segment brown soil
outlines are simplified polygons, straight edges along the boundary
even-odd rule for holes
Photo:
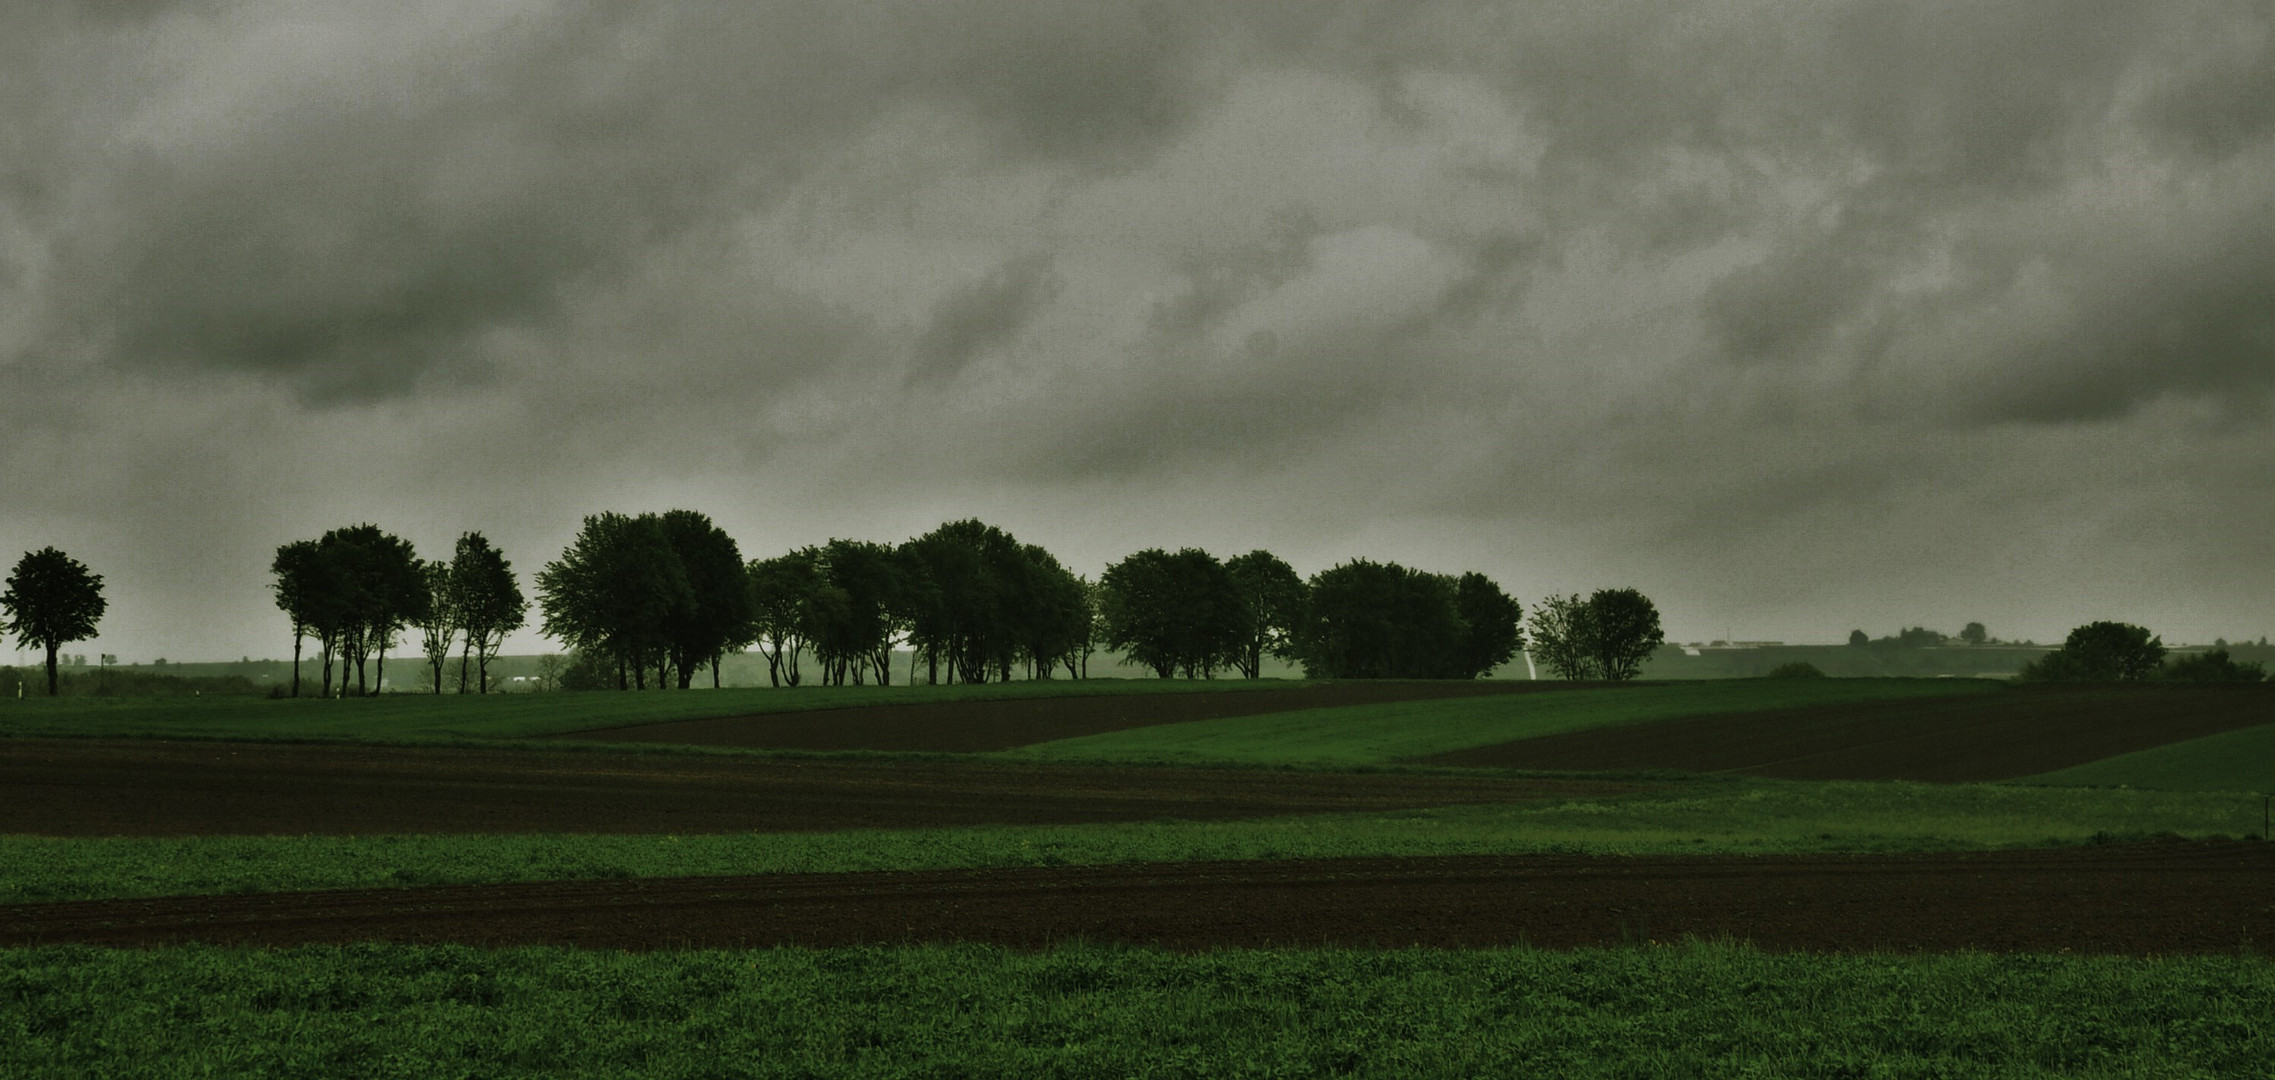
[[[1632,788],[1597,782],[1385,774],[1345,774],[1234,769],[1121,768],[944,761],[784,760],[737,756],[608,753],[574,750],[495,750],[76,739],[0,739],[0,833],[68,836],[439,833],[702,833],[1177,819],[1197,820],[1596,796]]]
[[[2275,721],[2275,685],[2197,686],[2105,685],[2017,687],[1983,695],[1786,709],[1695,717],[1559,734],[1432,756],[1428,763],[1541,770],[1615,771],[1649,769],[1739,773],[1803,779],[1898,779],[1945,782],[1989,781],[2035,775],[2120,754]]]
[[[802,750],[887,750],[977,753],[1145,726],[1320,708],[1621,685],[1520,680],[1468,681],[1351,681],[1280,690],[1206,691],[1078,696],[988,701],[962,701],[836,709],[656,723],[555,735],[547,738]]]
[[[138,946],[191,942],[270,946],[367,941],[569,945],[630,949],[958,941],[1028,948],[1073,940],[1194,948],[1287,945],[1564,947],[1729,938],[1776,951],[1979,950],[2148,954],[2262,952],[2275,940],[2275,846],[2253,842],[2173,842],[2069,849],[1882,857],[1473,857],[1157,864],[1063,868],[661,879],[0,906],[0,946],[75,943]]]

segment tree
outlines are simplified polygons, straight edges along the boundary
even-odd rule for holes
[[[798,686],[802,678],[797,655],[806,647],[806,634],[811,622],[807,611],[822,583],[818,549],[807,547],[771,559],[751,561],[746,568],[752,617],[750,633],[768,663],[770,686]]]
[[[300,540],[281,545],[274,556],[271,569],[275,579],[272,585],[276,606],[287,614],[293,632],[293,677],[291,696],[300,696],[300,668],[303,642],[306,637],[317,634],[317,624],[323,619],[320,611],[328,585],[327,572],[317,540]],[[328,692],[329,670],[327,653],[325,684]]]
[[[1241,593],[1223,563],[1201,549],[1185,548],[1174,554],[1157,548],[1141,550],[1108,567],[1101,578],[1107,646],[1125,651],[1127,661],[1150,667],[1163,679],[1181,672],[1188,678],[1212,676],[1216,666],[1233,664],[1244,649],[1250,617]]]
[[[1860,629],[1854,629],[1848,637],[1847,644],[1852,647],[1865,647],[1870,644],[1870,640],[1866,632]]]
[[[1529,635],[1528,650],[1534,660],[1550,669],[1559,679],[1576,681],[1600,678],[1595,661],[1594,626],[1587,602],[1576,594],[1561,596],[1551,594],[1537,602],[1528,623]]]
[[[1923,627],[1904,628],[1897,637],[1897,645],[1901,648],[1941,647],[1950,640],[1946,634]]]
[[[1262,656],[1269,654],[1285,659],[1289,656],[1293,630],[1301,622],[1307,590],[1302,579],[1288,563],[1261,549],[1228,560],[1225,565],[1243,604],[1242,646],[1235,662],[1245,678],[1260,678]]]
[[[539,657],[536,666],[537,689],[541,692],[551,691],[561,689],[563,671],[566,665],[560,654],[548,653]]]
[[[2258,662],[2240,663],[2234,661],[2226,648],[2215,648],[2203,653],[2178,656],[2166,663],[2158,676],[2165,680],[2183,682],[2261,682],[2267,677],[2264,666]]]
[[[415,551],[407,541],[367,523],[329,531],[317,542],[324,560],[333,564],[333,572],[341,575],[343,610],[340,637],[353,664],[358,696],[373,694],[384,680],[384,659],[404,627],[424,617],[428,594]],[[367,682],[366,662],[376,654],[377,670]],[[346,671],[342,672],[342,690],[345,694]]]
[[[1077,657],[1089,648],[1092,620],[1090,593],[1086,583],[1040,546],[1023,544],[1020,579],[1011,611],[1020,654],[1028,665],[1030,679],[1051,679],[1053,668],[1063,662],[1072,677],[1077,673]]]
[[[1633,587],[1598,591],[1590,596],[1588,606],[1593,624],[1593,643],[1597,668],[1602,677],[1614,681],[1631,680],[1639,674],[1641,664],[1665,641],[1658,613],[1651,601]]]
[[[2153,638],[2146,628],[2114,621],[2098,621],[2073,628],[2062,647],[2025,666],[2016,677],[2026,681],[2140,681],[2152,677],[2167,651],[2160,638]]]
[[[0,593],[0,608],[7,616],[6,630],[16,635],[20,646],[36,644],[44,648],[49,696],[58,694],[57,651],[63,643],[91,638],[107,604],[102,594],[102,577],[51,545],[23,555],[7,580],[5,593]]]
[[[1005,531],[973,519],[946,523],[902,546],[908,583],[905,606],[910,644],[926,657],[931,681],[938,682],[944,660],[949,681],[985,682],[993,678],[1008,678],[1021,653],[1020,627],[1034,601],[1027,593],[1029,562],[1024,546]]]
[[[587,516],[583,528],[558,560],[547,565],[537,577],[545,634],[615,664],[619,688],[646,689],[650,670],[668,667],[670,615],[691,605],[686,577],[656,515],[629,516],[612,512]]]
[[[441,695],[443,675],[449,652],[460,626],[460,606],[457,601],[450,564],[435,560],[422,563],[421,573],[430,597],[425,615],[418,623],[421,634],[422,652],[430,668],[434,695]]]
[[[1304,620],[1295,637],[1293,651],[1311,678],[1468,678],[1461,668],[1466,628],[1458,612],[1456,579],[1387,563],[1356,559],[1312,575]]]
[[[1494,582],[1481,573],[1470,572],[1462,575],[1456,583],[1455,606],[1463,625],[1463,633],[1457,670],[1466,678],[1482,678],[1514,657],[1524,647],[1520,605]]]
[[[456,609],[456,620],[465,635],[458,692],[466,692],[468,652],[474,654],[477,693],[487,693],[487,664],[493,659],[508,634],[525,626],[528,606],[507,558],[480,533],[469,531],[457,540],[450,568],[450,597]]]
[[[718,663],[727,650],[741,647],[751,619],[750,596],[744,565],[737,543],[706,516],[693,510],[675,509],[662,514],[658,522],[689,586],[682,605],[669,612],[667,620],[668,649],[680,689],[690,688],[694,670],[708,665],[712,672],[715,689],[718,684]]]
[[[1959,635],[1959,639],[1971,646],[1978,646],[1986,644],[1988,640],[1988,635],[1985,626],[1979,622],[1969,622],[1963,628]]]
[[[1623,682],[1637,677],[1641,665],[1664,640],[1656,607],[1635,588],[1598,590],[1584,601],[1576,595],[1546,597],[1536,605],[1529,627],[1532,655],[1567,680],[1599,679]]]

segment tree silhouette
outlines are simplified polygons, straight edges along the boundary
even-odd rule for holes
[[[1255,550],[1225,562],[1243,604],[1243,628],[1241,650],[1235,664],[1246,678],[1260,678],[1261,660],[1266,653],[1287,659],[1294,629],[1301,621],[1307,592],[1302,578],[1285,562],[1267,551]]]
[[[1456,584],[1455,602],[1463,627],[1458,668],[1461,677],[1482,678],[1514,657],[1524,647],[1520,605],[1494,582],[1481,573],[1464,573]]]
[[[1460,667],[1465,629],[1457,607],[1455,579],[1393,564],[1356,559],[1313,575],[1309,584],[1309,600],[1304,621],[1295,637],[1294,650],[1311,678],[1432,678],[1469,677]]]
[[[668,667],[670,615],[691,605],[687,578],[655,514],[636,517],[610,512],[587,516],[579,533],[559,559],[549,564],[537,575],[544,633],[584,653],[605,657],[616,666],[618,687],[645,689],[650,671]]]
[[[7,579],[5,592],[0,594],[0,611],[7,615],[6,631],[17,635],[19,645],[38,644],[44,648],[49,696],[58,694],[57,651],[63,643],[91,638],[107,604],[102,595],[102,577],[53,546],[24,554]]]
[[[449,570],[449,599],[454,607],[456,623],[464,633],[459,692],[464,693],[467,681],[467,653],[474,654],[477,693],[487,693],[487,664],[494,658],[506,635],[525,626],[528,606],[507,558],[479,532],[467,532],[457,540]]]
[[[1100,579],[1106,645],[1124,651],[1128,662],[1151,667],[1161,679],[1182,672],[1186,678],[1212,676],[1216,666],[1234,666],[1243,648],[1249,617],[1239,589],[1223,564],[1201,549],[1184,548],[1174,554],[1155,547],[1134,553],[1107,568]]]

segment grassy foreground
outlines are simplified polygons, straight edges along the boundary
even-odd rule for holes
[[[0,903],[192,894],[695,875],[934,869],[1161,861],[1527,853],[1708,854],[1938,851],[2069,844],[2164,834],[2242,836],[2259,829],[2259,800],[2219,794],[1903,783],[1803,782],[1745,779],[1671,781],[1656,791],[1614,798],[1203,823],[1166,821],[1090,825],[670,836],[574,835],[302,837],[54,838],[0,836]]]
[[[1013,758],[1121,762],[1224,762],[1356,765],[1383,763],[1575,730],[1698,715],[1888,700],[1916,700],[1998,692],[2005,684],[1993,681],[1950,679],[1778,680],[1663,683],[1297,711],[1145,727],[1043,743],[1004,753]]]
[[[194,947],[147,951],[52,948],[0,952],[0,1074],[19,1077],[330,1076],[884,1077],[1759,1076],[1818,1077],[2262,1076],[2275,1064],[2275,965],[2249,958],[2147,959],[1988,955],[1791,957],[1717,944],[1601,950],[1220,951],[1186,956],[1145,949],[1071,947],[1030,955],[974,946],[645,953],[395,946],[236,951]]]

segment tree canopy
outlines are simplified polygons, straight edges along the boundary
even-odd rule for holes
[[[2167,648],[2144,627],[2115,621],[2098,621],[2073,628],[2062,647],[2025,666],[2017,677],[2029,681],[2143,681],[2156,675]]]
[[[1633,588],[1601,589],[1584,599],[1576,595],[1546,597],[1537,604],[1529,624],[1531,654],[1563,679],[1625,681],[1636,677],[1644,660],[1665,640],[1656,608],[1649,599]]]
[[[1184,548],[1175,553],[1151,547],[1132,554],[1107,567],[1101,577],[1101,612],[1106,646],[1124,651],[1128,662],[1150,667],[1160,678],[1210,676],[1219,666],[1234,666],[1247,647],[1252,617],[1232,574],[1215,557],[1200,549]]]
[[[107,604],[102,594],[102,577],[60,550],[51,546],[25,553],[13,569],[0,596],[0,612],[6,615],[5,631],[15,634],[20,645],[37,645],[44,650],[49,696],[58,694],[57,651],[63,643],[91,638]]]

